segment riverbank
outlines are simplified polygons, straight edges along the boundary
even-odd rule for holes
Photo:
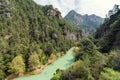
[[[48,65],[44,68],[43,69],[41,73],[35,75],[24,77],[15,78],[14,80],[50,80],[53,76],[54,72],[55,74],[57,69],[62,69],[63,70],[67,68],[72,65],[73,61],[74,63],[73,49],[72,47],[71,49],[67,52],[68,53],[63,56],[59,58],[53,62],[49,65]]]
[[[14,78],[21,77],[25,77],[33,75],[40,74],[47,66],[51,64],[59,58],[63,56],[65,54],[62,52],[58,52],[60,53],[56,53],[56,55],[52,54],[45,65],[41,65],[36,68],[35,70],[28,73],[23,74],[23,73],[16,74],[12,74],[8,76],[5,80],[13,80]]]
[[[34,69],[33,74],[40,74],[44,68],[45,68],[49,65],[51,64],[59,58],[63,56],[64,55],[63,52],[59,52],[61,53],[57,53],[56,55],[52,54],[45,65],[40,65],[40,67],[38,67],[35,71]]]

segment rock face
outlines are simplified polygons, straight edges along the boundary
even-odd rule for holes
[[[66,36],[67,38],[73,40],[77,40],[76,34],[74,33],[70,33],[68,32]]]
[[[89,15],[85,14],[87,15],[82,15],[77,13],[73,10],[69,12],[65,17],[65,19],[71,22],[77,26],[78,27],[80,27],[85,30],[85,32],[89,34],[94,32],[96,29],[97,28],[101,25],[99,24],[102,24],[104,20],[104,19],[100,17],[93,14],[91,15]]]
[[[54,7],[50,8],[47,12],[47,15],[50,16],[54,16],[60,19],[62,18],[61,13],[57,8],[52,8]]]

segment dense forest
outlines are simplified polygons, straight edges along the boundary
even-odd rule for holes
[[[75,45],[74,41],[81,39],[83,37],[82,30],[76,29],[70,24],[62,18],[61,13],[56,9],[54,9],[52,5],[46,6],[42,6],[38,5],[34,2],[31,0],[0,0],[0,78],[4,78],[13,73],[19,75],[22,73],[29,72],[33,71],[35,69],[41,65],[42,65],[46,64],[49,58],[54,57],[54,55],[64,55],[64,51],[65,52],[74,45]]]
[[[97,29],[95,33],[86,37],[84,32],[80,29],[76,27],[72,24],[62,18],[61,13],[58,9],[53,7],[52,5],[48,5],[44,6],[38,5],[32,0],[0,0],[0,79],[4,80],[5,79],[12,79],[12,78],[25,75],[30,75],[34,74],[34,71],[39,68],[43,65],[48,64],[50,60],[54,59],[53,61],[59,57],[63,55],[65,55],[66,51],[72,47],[74,47],[73,51],[75,51],[73,55],[75,58],[74,64],[65,70],[62,70],[58,69],[51,80],[120,80],[120,46],[120,9],[109,17],[105,19],[104,23]],[[11,76],[12,74],[14,77],[10,78]]]
[[[57,70],[56,73],[52,79],[50,80],[120,80],[120,8],[118,11],[105,20],[105,21],[97,30],[94,34],[95,35],[89,36],[79,41],[76,48],[74,48],[74,52],[75,60],[74,64],[72,66],[65,70]]]

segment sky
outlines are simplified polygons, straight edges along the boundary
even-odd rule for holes
[[[87,14],[91,15],[92,14],[96,14],[94,15],[100,16],[104,18],[105,16],[108,12],[108,11],[112,9],[115,4],[119,4],[120,6],[120,0],[34,0],[37,4],[44,5],[52,5],[55,7],[53,8],[58,8],[58,9],[62,14],[63,18],[70,10],[74,10],[78,13],[83,14],[81,15]]]

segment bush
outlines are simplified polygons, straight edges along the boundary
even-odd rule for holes
[[[120,71],[120,53],[119,52],[111,51],[108,57],[108,65],[109,67],[115,69],[113,70],[117,70]]]
[[[113,69],[109,68],[104,68],[104,69],[101,73],[99,79],[100,80],[120,80],[120,72],[114,71]]]
[[[21,55],[19,55],[15,57],[12,61],[9,67],[10,68],[9,71],[12,72],[17,73],[15,74],[22,73],[25,71],[25,64],[23,59]]]
[[[71,69],[66,70],[68,71],[63,72],[61,76],[62,80],[74,80],[78,79],[85,80],[93,80],[92,76],[90,75],[89,68],[87,68],[84,62],[79,60],[80,61],[75,62],[72,67],[69,68]]]
[[[37,53],[35,52],[31,54],[29,58],[29,69],[32,70],[33,70],[39,66],[40,64],[39,58]]]

